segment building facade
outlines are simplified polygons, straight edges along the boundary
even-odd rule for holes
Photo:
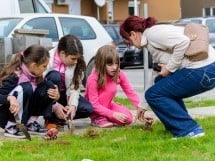
[[[182,18],[191,17],[199,17],[204,16],[202,17],[209,16],[215,16],[215,1],[213,0],[181,0],[181,14],[182,12],[181,16]],[[193,4],[195,4],[195,8],[193,8]]]
[[[211,16],[215,15],[215,1],[207,0],[159,0],[161,1],[155,0],[104,0],[105,2],[103,6],[98,6],[95,2],[95,0],[47,0],[51,5],[52,11],[56,13],[64,13],[82,15],[92,16],[97,18],[100,22],[105,23],[116,23],[120,22],[128,16],[131,15],[138,15],[144,17],[150,16],[154,17],[159,21],[173,21],[178,19],[187,17],[204,16]],[[194,9],[193,4],[196,4]]]

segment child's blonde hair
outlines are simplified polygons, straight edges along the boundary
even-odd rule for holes
[[[118,68],[116,73],[113,77],[113,79],[116,83],[117,81],[119,76],[120,64],[120,60],[119,55],[115,47],[109,45],[105,45],[105,46],[100,47],[95,57],[95,68],[98,73],[98,78],[97,82],[98,84],[98,88],[103,88],[105,86],[106,82],[106,68],[105,68],[107,64],[112,64],[116,63],[118,64]]]

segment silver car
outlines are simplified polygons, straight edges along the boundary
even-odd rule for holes
[[[175,22],[180,24],[193,23],[202,24],[208,26],[209,30],[209,41],[211,45],[215,48],[215,17],[194,17],[190,18],[187,18],[181,19]]]

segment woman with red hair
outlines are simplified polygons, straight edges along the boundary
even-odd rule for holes
[[[164,125],[166,129],[173,134],[174,138],[185,137],[197,137],[205,135],[203,128],[188,114],[183,99],[189,97],[196,95],[209,90],[215,87],[215,51],[209,44],[208,57],[202,60],[196,61],[192,61],[185,56],[185,53],[190,44],[190,40],[184,33],[184,26],[179,26],[168,24],[156,24],[156,20],[153,17],[143,18],[136,16],[130,16],[120,25],[120,33],[126,42],[139,48],[146,47],[152,56],[153,62],[159,65],[154,69],[157,74],[154,85],[151,86],[145,93],[145,100]]]

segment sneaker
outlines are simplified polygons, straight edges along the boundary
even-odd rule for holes
[[[201,137],[205,135],[204,130],[200,127],[195,128],[193,131],[190,132],[186,135],[184,137],[192,138]]]
[[[199,127],[195,128],[195,129],[184,136],[178,137],[174,137],[173,140],[176,140],[180,138],[194,138],[201,137],[205,135],[204,130],[200,127]]]
[[[29,133],[32,134],[38,135],[42,135],[46,133],[47,129],[43,128],[42,127],[38,122],[35,121],[31,123],[26,126],[28,130]]]
[[[114,124],[112,122],[108,121],[108,119],[104,117],[98,117],[91,120],[91,122],[92,126],[94,126],[102,128],[106,128],[114,126]]]
[[[13,125],[7,128],[5,128],[4,136],[6,137],[15,138],[22,139],[26,138],[26,137],[23,132],[19,131],[19,130],[16,125]]]

